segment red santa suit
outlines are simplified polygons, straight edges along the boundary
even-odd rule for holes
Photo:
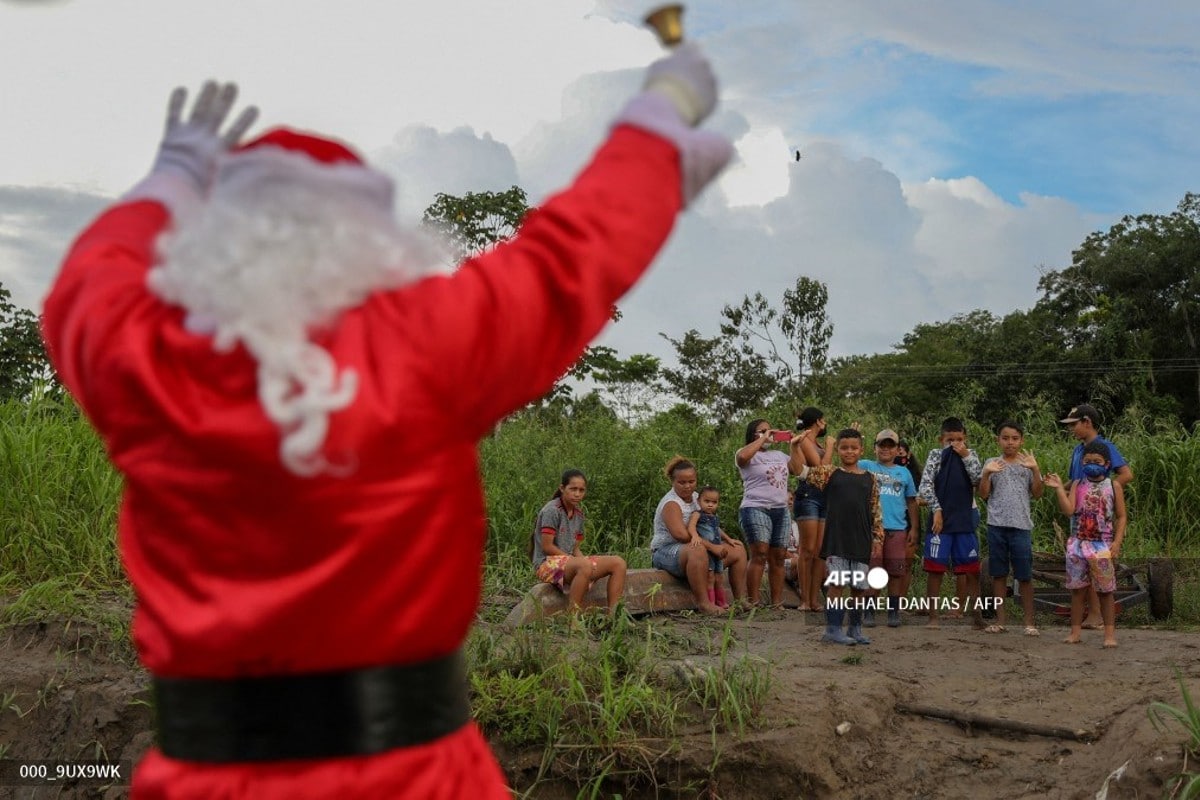
[[[132,633],[141,662],[155,678],[227,678],[305,674],[428,661],[460,649],[478,606],[486,526],[476,444],[502,418],[545,393],[607,322],[611,307],[639,278],[667,237],[682,202],[680,152],[672,141],[642,128],[619,124],[571,187],[531,212],[515,238],[447,275],[426,277],[396,289],[376,292],[312,337],[340,366],[356,370],[360,380],[352,405],[332,414],[322,452],[332,461],[353,464],[349,474],[300,477],[280,465],[280,430],[266,417],[257,395],[255,359],[242,347],[217,353],[211,336],[184,326],[185,312],[147,290],[157,237],[173,223],[167,205],[149,199],[120,203],[103,213],[73,244],[45,306],[44,331],[56,370],[103,438],[109,456],[126,480],[118,526],[121,557],[137,594]],[[151,751],[134,774],[134,797],[257,797],[509,798],[503,776],[477,728],[470,723],[436,741],[365,756],[259,763],[197,764]]]

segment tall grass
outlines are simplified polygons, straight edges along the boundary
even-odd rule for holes
[[[648,546],[653,509],[669,486],[661,468],[672,455],[683,454],[697,463],[700,480],[722,489],[720,516],[726,530],[736,534],[742,488],[732,457],[744,441],[742,423],[721,430],[678,408],[634,427],[604,413],[571,416],[530,410],[507,421],[479,446],[490,519],[485,587],[490,596],[525,592],[531,581],[526,551],[536,511],[551,497],[565,468],[581,468],[589,476],[587,551],[621,553],[634,568],[649,566]],[[125,590],[113,538],[121,481],[108,464],[97,438],[73,405],[48,400],[0,404],[0,591],[17,592],[45,581],[63,580],[87,590]],[[1162,555],[1176,558],[1182,578],[1200,573],[1200,515],[1193,511],[1200,498],[1200,438],[1177,427],[1155,427],[1133,413],[1107,431],[1134,467],[1137,478],[1128,493],[1130,521],[1124,553],[1130,559]],[[911,440],[914,452],[923,462],[933,447],[941,417],[890,420],[859,407],[830,407],[825,410],[833,431],[857,421],[868,438],[882,427],[892,427]],[[1065,473],[1075,441],[1057,424],[1050,410],[1030,408],[1025,445],[1035,452],[1044,472]],[[1034,503],[1035,545],[1039,550],[1058,551],[1053,525],[1067,523],[1050,497]],[[981,423],[969,422],[969,444],[984,458],[999,453],[993,433]],[[768,414],[775,425],[789,425],[792,412],[780,409]]]
[[[115,545],[115,522],[121,487],[120,477],[109,465],[99,441],[74,406],[46,400],[25,404],[11,401],[0,406],[0,584],[23,589],[44,582],[66,581],[82,589],[114,589],[124,585]]]

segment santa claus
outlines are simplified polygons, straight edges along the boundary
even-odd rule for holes
[[[502,418],[544,394],[606,323],[611,307],[647,269],[680,211],[728,161],[733,149],[722,137],[694,129],[716,104],[715,78],[698,48],[687,44],[650,68],[645,88],[619,113],[607,139],[570,187],[530,213],[514,239],[441,275],[425,242],[393,222],[391,182],[339,142],[282,128],[241,145],[252,111],[225,127],[237,90],[208,83],[186,115],[184,92],[172,95],[165,137],[151,174],[89,226],[73,245],[45,306],[44,333],[57,370],[104,440],[110,458],[126,479],[118,534],[123,561],[138,596],[132,632],[139,656],[154,680],[159,742],[138,767],[132,786],[136,797],[314,797],[509,798],[504,778],[469,714],[461,648],[478,603],[485,524],[476,443]]]

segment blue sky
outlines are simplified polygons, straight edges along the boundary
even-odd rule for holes
[[[1127,213],[1170,213],[1186,191],[1200,191],[1200,5],[1180,0],[1135,4],[1095,0],[810,0],[759,0],[751,5],[701,0],[686,5],[687,34],[703,44],[722,83],[722,103],[709,125],[737,139],[741,160],[686,214],[652,272],[621,305],[625,315],[603,338],[622,353],[670,354],[660,334],[715,333],[721,307],[755,291],[778,297],[801,273],[829,284],[834,355],[887,351],[915,325],[982,308],[1001,314],[1033,304],[1040,270],[1068,266],[1072,248]],[[246,99],[262,107],[262,125],[286,123],[343,137],[397,181],[401,219],[416,218],[436,193],[524,186],[535,201],[569,181],[661,49],[637,21],[650,4],[621,0],[443,0],[427,3],[360,0],[334,5],[313,0],[216,0],[149,4],[135,0],[0,0],[0,150],[0,279],[25,306],[37,307],[63,250],[88,217],[138,179],[151,162],[169,89],[213,76],[239,81]]]

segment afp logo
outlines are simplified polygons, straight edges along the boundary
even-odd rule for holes
[[[851,587],[860,586],[866,582],[867,578],[867,572],[859,570],[831,570],[827,576],[823,585],[826,587],[834,586],[839,587]]]

